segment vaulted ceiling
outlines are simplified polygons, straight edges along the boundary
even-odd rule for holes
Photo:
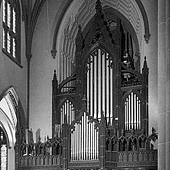
[[[77,32],[78,25],[81,25],[83,30],[89,22],[93,17],[95,13],[95,4],[96,0],[66,0],[68,1],[63,0],[58,11],[56,11],[55,26],[51,52],[54,58],[57,51],[58,52],[70,57],[70,59],[73,59],[73,55],[75,50],[75,39]],[[139,0],[101,0],[102,6],[106,14],[109,9],[116,12],[122,20],[128,20],[133,28],[137,36],[139,44],[144,36],[147,43],[150,36],[147,16],[141,1]],[[29,60],[31,56],[31,50],[32,42],[35,26],[42,8],[45,2],[48,3],[48,1],[44,0],[21,0],[22,12],[23,19],[25,23],[26,45],[26,56]],[[67,38],[68,43],[66,48],[64,45]]]

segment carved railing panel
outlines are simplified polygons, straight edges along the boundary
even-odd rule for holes
[[[105,152],[106,156],[106,163],[112,162],[116,163],[117,161],[117,152],[115,151],[107,151]]]
[[[118,161],[117,166],[120,167],[148,167],[152,166],[155,167],[157,166],[157,150],[152,150],[146,151],[148,150],[144,150],[140,151],[128,151],[118,152]]]
[[[20,158],[20,167],[29,167],[44,166],[61,166],[61,163],[62,157],[58,155],[51,155],[47,156],[24,156]]]

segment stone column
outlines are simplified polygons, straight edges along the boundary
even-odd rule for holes
[[[165,13],[166,9],[166,6],[165,1],[167,0],[158,0],[158,112],[159,116],[158,123],[158,135],[159,133],[158,142],[158,170],[162,170],[166,169],[166,125],[166,68],[166,64],[165,43],[166,19]]]
[[[166,76],[167,74],[166,87],[166,95],[167,93],[166,100],[166,170],[170,170],[170,0],[166,0],[166,69],[167,73]]]

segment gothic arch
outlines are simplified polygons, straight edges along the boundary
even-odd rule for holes
[[[1,138],[2,142],[3,142],[5,138],[6,142],[7,143],[2,143],[2,147],[7,148],[5,151],[6,153],[6,158],[5,158],[7,166],[10,169],[14,167],[14,165],[17,169],[18,165],[19,161],[18,162],[19,157],[18,144],[25,140],[25,118],[22,106],[16,91],[15,90],[13,86],[9,86],[8,88],[3,91],[0,95],[0,120]],[[2,135],[3,133],[3,137],[2,139]]]
[[[110,7],[106,7],[105,9],[104,7],[104,12],[107,19],[108,20],[114,20],[116,22],[118,18],[121,19],[121,23],[124,29],[125,27],[132,36],[134,41],[134,43],[136,46],[136,54],[139,54],[139,45],[138,38],[133,27],[130,22],[123,14],[116,10]],[[91,28],[92,20],[95,18],[92,18],[85,27],[83,31],[83,35],[86,35],[89,30],[90,26]]]
[[[55,20],[56,24],[54,31],[53,41],[52,44],[52,48],[51,52],[53,57],[55,57],[57,51],[56,46],[57,46],[57,42],[59,31],[59,27],[60,29],[61,23],[62,21],[65,16],[66,12],[70,6],[71,6],[73,2],[72,0],[68,0],[67,2],[62,3],[62,5],[59,11],[57,12]],[[141,0],[135,0],[135,4],[137,7],[139,11],[137,12],[140,13],[142,17],[141,19],[143,20],[144,32],[144,36],[146,43],[148,43],[150,38],[149,27],[148,18],[146,12],[142,3]],[[60,51],[57,52],[60,53]],[[130,2],[129,0],[128,2]],[[88,2],[87,3],[88,5]]]
[[[15,145],[16,140],[24,140],[25,132],[25,122],[26,122],[24,113],[21,102],[14,87],[12,86],[10,86],[7,88],[1,93],[0,98],[0,113],[3,118],[4,116],[4,120],[6,120],[6,122],[2,122],[1,120],[1,124],[6,124],[8,129],[10,129],[11,130],[6,132],[9,136],[11,134],[9,132],[14,133],[12,134],[11,135],[11,139],[14,139],[10,141],[9,140],[9,145],[13,146],[11,142]],[[19,137],[18,139],[16,137],[16,133],[18,133]],[[5,125],[4,128],[6,127]]]

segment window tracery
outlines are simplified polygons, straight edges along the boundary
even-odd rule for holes
[[[2,5],[3,25],[3,37],[2,42],[3,46],[2,51],[11,59],[18,64],[20,64],[21,60],[20,62],[20,13],[19,4],[17,1],[11,0],[2,0]]]

